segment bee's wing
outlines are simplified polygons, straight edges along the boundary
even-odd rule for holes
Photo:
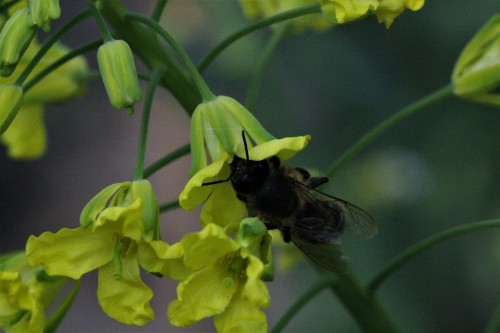
[[[340,245],[341,241],[338,234],[334,233],[325,232],[324,229],[325,222],[318,219],[311,218],[309,219],[306,218],[302,219],[298,219],[291,227],[291,240],[300,250],[316,263],[327,270],[337,273],[345,272],[347,268],[348,257],[342,252]],[[317,229],[320,233],[314,233],[313,229]],[[311,226],[315,224],[318,228]]]
[[[302,183],[297,183],[309,189],[308,193],[305,195],[308,197],[308,201],[319,207],[327,205],[334,207],[335,206],[340,207],[344,213],[344,221],[345,227],[343,231],[343,235],[346,235],[351,238],[360,239],[367,239],[373,237],[378,231],[378,227],[376,221],[371,216],[371,215],[362,209],[344,200],[335,197],[310,187]]]
[[[378,226],[375,220],[367,212],[360,208],[348,202],[341,199],[335,198],[334,203],[341,207],[344,212],[345,216],[345,221],[346,227],[344,233],[344,235],[357,239],[367,239],[373,237],[378,231]]]

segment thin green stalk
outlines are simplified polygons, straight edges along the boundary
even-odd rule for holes
[[[24,93],[25,93],[41,80],[53,71],[67,62],[74,58],[91,50],[98,48],[102,43],[102,39],[98,39],[90,42],[72,50],[45,68],[25,84],[24,83],[23,89]]]
[[[338,282],[338,278],[335,276],[322,276],[292,305],[280,319],[272,329],[270,333],[278,333],[283,331],[286,326],[303,307],[312,299],[318,294],[325,289],[331,287]]]
[[[144,101],[144,106],[140,130],[138,149],[135,171],[134,176],[134,180],[139,180],[144,178],[144,166],[146,146],[148,129],[151,109],[154,96],[157,87],[161,79],[164,74],[164,69],[160,67],[153,70]]]
[[[187,54],[176,40],[160,25],[149,17],[139,14],[134,13],[130,13],[126,15],[126,19],[127,18],[141,22],[145,24],[151,28],[156,32],[173,48],[176,53],[184,63],[188,69],[198,89],[203,101],[209,101],[215,98],[214,94],[212,93],[193,63]]]
[[[165,212],[179,207],[179,200],[177,199],[178,200],[174,200],[161,205],[160,204],[159,211],[160,212],[162,213]]]
[[[78,293],[80,286],[82,280],[76,280],[71,290],[61,302],[55,311],[51,315],[46,322],[46,326],[43,333],[50,333],[55,332],[67,313],[71,307]]]
[[[95,17],[103,40],[105,41],[103,42],[108,42],[113,41],[113,37],[112,37],[111,33],[107,27],[103,18],[100,12],[100,11],[95,5],[91,4],[90,6]]]
[[[372,295],[385,280],[390,275],[414,257],[433,246],[450,239],[471,232],[488,228],[500,228],[500,219],[493,219],[495,220],[490,220],[472,223],[463,225],[445,230],[441,232],[424,239],[410,247],[388,263],[368,284],[367,289]]]
[[[91,16],[92,14],[90,9],[89,9],[80,13],[74,17],[65,24],[57,31],[52,35],[45,40],[36,54],[16,80],[15,84],[21,86],[37,64],[43,57],[46,53],[60,38],[63,35],[70,29],[85,19]]]
[[[298,8],[265,18],[242,29],[230,35],[222,41],[206,55],[198,65],[198,69],[202,74],[206,69],[221,52],[238,40],[254,31],[267,26],[301,16],[317,13],[321,13],[321,6],[319,3],[315,3]]]
[[[419,110],[423,109],[428,106],[452,95],[452,86],[450,84],[426,96],[407,106],[391,116],[368,132],[354,144],[328,169],[327,175],[333,177],[344,164],[356,155],[378,137],[390,128]]]
[[[158,0],[156,4],[152,14],[151,17],[154,21],[158,22],[162,15],[164,11],[164,9],[167,4],[168,0]]]
[[[485,330],[485,333],[496,333],[500,332],[500,304],[499,304],[494,312],[492,317]]]
[[[169,164],[175,160],[189,153],[190,151],[190,145],[189,143],[182,146],[170,153],[161,158],[152,164],[144,170],[144,178],[147,178],[163,167]]]
[[[247,91],[247,96],[245,106],[250,110],[254,109],[258,94],[259,93],[263,75],[266,67],[272,55],[283,38],[286,32],[289,25],[286,23],[282,23],[284,24],[279,25],[277,29],[273,31],[273,33],[271,37],[260,55],[259,63],[258,63],[254,72]]]

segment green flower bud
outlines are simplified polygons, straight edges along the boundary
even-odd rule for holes
[[[0,76],[9,76],[14,70],[17,64],[32,40],[37,29],[31,25],[30,12],[28,8],[17,10],[8,20],[5,24],[0,33]]]
[[[496,15],[486,23],[467,45],[459,56],[452,74],[452,78],[454,93],[458,96],[476,101],[493,105],[500,106],[500,94],[499,90],[500,84],[500,15]]]
[[[41,28],[47,32],[50,30],[50,24],[51,20],[57,20],[60,16],[61,12],[59,4],[59,0],[29,0],[29,7],[31,11],[31,19],[33,24]]]
[[[22,104],[23,98],[23,90],[20,86],[14,85],[1,85],[0,88],[0,135],[4,133],[16,116]]]
[[[126,42],[122,40],[116,40],[107,42],[100,47],[97,54],[99,67],[108,96],[111,103],[114,107],[119,109],[124,108],[128,109],[129,114],[133,113],[133,105],[142,100],[142,92],[140,89],[136,70],[132,52],[130,48]]]

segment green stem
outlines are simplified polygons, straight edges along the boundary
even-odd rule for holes
[[[95,17],[103,40],[104,40],[104,43],[109,42],[114,40],[110,32],[105,23],[100,11],[95,5],[91,4],[90,6]]]
[[[500,303],[493,314],[493,315],[485,330],[485,333],[496,333],[500,332]]]
[[[315,13],[321,13],[321,6],[319,3],[315,3],[265,18],[242,29],[230,35],[222,41],[205,56],[198,66],[199,72],[204,72],[206,69],[221,52],[238,40],[254,31],[267,26],[294,18]]]
[[[22,72],[16,80],[15,84],[21,86],[37,64],[43,57],[46,53],[60,38],[63,35],[70,29],[76,25],[80,22],[92,15],[91,11],[90,9],[80,13],[73,18],[65,24],[56,32],[45,40],[36,54]]]
[[[189,153],[190,151],[190,145],[189,143],[185,145],[180,147],[172,152],[166,155],[155,162],[144,170],[144,178],[147,178],[163,167],[167,165],[177,159]]]
[[[161,205],[160,204],[159,211],[161,212],[165,212],[175,208],[179,207],[179,200],[177,199],[178,200],[174,200]]]
[[[35,76],[26,83],[23,87],[24,93],[25,93],[41,80],[53,71],[67,62],[76,57],[89,51],[98,48],[102,44],[102,40],[98,39],[83,45],[79,47],[72,50],[45,68]]]
[[[78,293],[81,284],[81,280],[76,280],[71,290],[61,302],[55,311],[51,315],[49,319],[47,320],[45,330],[44,328],[44,333],[50,333],[55,332],[67,313],[71,307]]]
[[[162,15],[165,7],[167,4],[168,0],[158,0],[156,4],[152,14],[151,17],[154,21],[158,22]]]
[[[134,178],[134,180],[138,180],[143,179],[145,155],[147,138],[148,129],[151,109],[154,96],[157,87],[161,79],[164,74],[164,69],[160,67],[153,70],[153,73],[151,77],[145,97],[144,106],[140,130],[138,149]]]
[[[261,83],[265,68],[278,45],[285,35],[286,32],[289,25],[284,23],[277,27],[274,31],[270,39],[262,52],[260,57],[259,62],[255,70],[249,85],[247,92],[247,97],[245,105],[249,111],[254,109],[258,94],[260,90]]]
[[[390,128],[419,110],[423,109],[428,106],[452,95],[452,86],[450,84],[422,98],[402,109],[385,120],[367,133],[362,137],[343,154],[328,170],[327,175],[333,177],[343,165],[357,154],[378,137]]]
[[[160,25],[149,17],[139,14],[134,13],[130,13],[126,15],[126,19],[127,18],[141,22],[145,24],[151,28],[161,36],[174,50],[187,67],[198,89],[203,101],[209,101],[215,98],[214,94],[212,93],[207,85],[203,79],[200,73],[187,54],[176,40]]]
[[[338,278],[335,276],[323,276],[318,279],[287,311],[280,319],[276,324],[271,331],[271,333],[278,333],[283,331],[286,326],[303,307],[312,299],[318,294],[325,289],[332,286],[338,282]]]
[[[372,295],[376,290],[387,277],[414,257],[435,245],[460,235],[487,228],[496,228],[500,227],[500,219],[493,219],[495,220],[490,220],[467,224],[445,230],[439,233],[426,238],[410,247],[388,263],[370,282],[367,287],[368,290]]]

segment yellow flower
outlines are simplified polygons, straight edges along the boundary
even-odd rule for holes
[[[500,95],[499,91],[500,83],[500,15],[496,15],[486,23],[467,45],[460,55],[455,65],[452,76],[452,80],[454,92],[457,96],[488,104],[495,106],[500,106]]]
[[[266,227],[257,219],[249,219],[241,224],[252,229],[252,233],[245,232],[243,227],[236,239],[231,239],[219,225],[209,224],[199,232],[185,235],[180,242],[185,251],[184,256],[184,262],[190,273],[179,285],[177,289],[178,298],[169,305],[168,314],[170,322],[174,325],[184,327],[207,317],[214,317],[214,323],[218,332],[267,332],[267,326],[266,315],[259,309],[269,305],[269,295],[266,287],[262,279],[264,272],[266,259],[261,259],[261,254],[266,252],[261,246],[262,239],[268,236]],[[266,246],[270,246],[270,242],[266,242]]]
[[[0,138],[1,142],[7,146],[10,157],[16,159],[32,159],[41,157],[44,153],[47,145],[45,125],[43,119],[43,104],[61,102],[81,95],[85,89],[85,85],[81,77],[87,70],[87,64],[83,57],[78,57],[69,61],[46,76],[29,90],[23,94],[19,110],[8,123],[3,123],[6,131]],[[69,49],[61,44],[55,44],[40,61],[29,76],[28,81],[58,59],[68,53]],[[14,73],[9,78],[0,78],[0,84],[5,85],[13,83],[35,55],[40,48],[39,44],[34,40],[21,59]],[[4,109],[7,104],[2,104]]]
[[[120,322],[133,325],[143,325],[155,317],[149,302],[153,295],[152,290],[143,283],[140,277],[139,265],[146,270],[175,278],[183,278],[186,272],[180,261],[183,251],[180,245],[169,245],[159,240],[158,227],[158,206],[149,181],[141,180],[110,185],[104,189],[89,202],[82,212],[80,220],[81,227],[74,229],[62,229],[56,233],[45,232],[38,237],[30,236],[27,245],[27,257],[33,265],[42,264],[49,275],[60,275],[78,279],[86,273],[98,268],[98,287],[97,294],[100,305],[105,313]]]
[[[48,281],[38,281],[37,276],[37,270],[30,266],[24,253],[19,253],[8,257],[8,259],[0,263],[0,328],[6,330],[6,332],[43,332],[46,325],[46,321],[45,312],[54,301],[65,284],[68,279],[62,278],[53,278]]]
[[[425,0],[379,0],[379,6],[375,12],[379,23],[384,23],[387,29],[391,26],[395,18],[401,14],[405,9],[409,9],[413,11],[419,10],[423,7]]]
[[[190,172],[191,177],[179,197],[180,206],[187,210],[193,209],[205,201],[201,216],[202,224],[214,223],[224,226],[236,227],[246,213],[246,208],[243,202],[237,199],[236,194],[230,183],[226,182],[214,185],[203,186],[203,184],[211,181],[227,179],[230,173],[229,165],[235,154],[242,158],[246,158],[242,133],[244,131],[250,160],[263,160],[277,155],[281,160],[289,159],[306,146],[311,137],[307,136],[276,139],[268,132],[264,128],[253,115],[234,99],[223,96],[217,96],[214,100],[200,104],[193,113],[191,124],[191,144],[192,160]]]
[[[239,0],[240,4],[242,8],[244,15],[251,19],[262,18],[268,17],[310,4],[320,2],[317,0],[285,0],[287,1],[279,0]],[[327,29],[334,25],[334,22],[328,20],[320,13],[316,14],[311,14],[302,16],[289,21],[291,23],[294,30],[299,32],[308,28],[312,28],[318,30],[322,30]]]

